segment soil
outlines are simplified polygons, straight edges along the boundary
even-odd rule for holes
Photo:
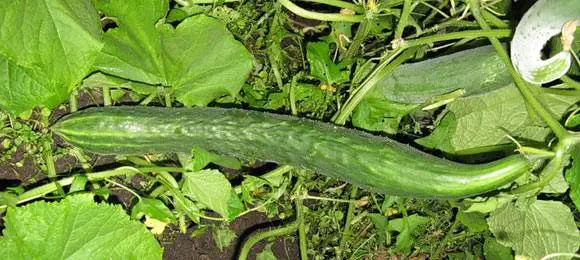
[[[160,237],[160,243],[164,249],[164,259],[172,260],[183,259],[237,259],[237,254],[242,242],[253,232],[266,230],[280,224],[269,219],[263,214],[253,212],[234,220],[229,226],[236,234],[236,239],[227,247],[220,250],[212,239],[211,231],[197,237],[191,237],[178,231],[176,227],[168,227]],[[0,191],[6,190],[6,188],[21,185],[28,189],[32,188],[46,181],[46,176],[38,168],[31,159],[25,159],[23,167],[18,167],[14,164],[22,159],[24,152],[20,151],[9,161],[0,163]],[[277,239],[273,241],[272,251],[278,259],[299,259],[298,243],[296,238],[291,236]],[[79,162],[73,156],[66,156],[56,161],[57,173],[69,173],[81,168]],[[93,100],[102,100],[97,93],[85,94],[80,94],[79,103],[80,108],[94,104]],[[129,204],[130,195],[123,192],[113,191],[111,201],[122,204],[126,209]],[[93,157],[94,168],[103,168],[115,162],[112,157]],[[268,241],[261,241],[252,250],[249,259],[255,259],[255,255],[265,247]],[[66,111],[55,112],[55,119],[66,113]],[[0,219],[0,231],[3,226],[1,218]]]

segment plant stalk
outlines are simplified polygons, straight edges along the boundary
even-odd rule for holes
[[[516,85],[527,104],[533,108],[554,133],[559,140],[565,139],[568,134],[565,128],[561,125],[553,114],[537,99],[535,97],[529,88],[527,83],[523,80],[513,66],[510,58],[498,39],[492,36],[487,37],[496,50],[499,56],[505,63]],[[472,13],[476,20],[484,30],[490,30],[490,27],[483,17],[480,11],[480,0],[469,0],[468,2],[471,7]]]
[[[116,176],[131,174],[136,174],[146,172],[166,171],[177,172],[181,172],[184,170],[182,168],[174,167],[146,167],[140,168],[128,167],[124,166],[111,170],[104,171],[85,174],[89,181],[99,181],[108,178]],[[67,177],[54,182],[48,183],[27,191],[18,196],[18,200],[17,204],[21,204],[41,197],[57,190],[58,189],[57,185],[61,186],[61,187],[70,185],[73,181],[75,177],[74,176],[70,177]],[[0,209],[8,206],[6,205],[0,205]]]
[[[356,22],[361,22],[365,19],[365,15],[357,15],[337,14],[321,13],[317,12],[309,11],[300,7],[293,3],[289,0],[279,0],[280,4],[281,4],[286,8],[295,14],[302,17],[310,19],[325,21],[351,22],[358,23]]]
[[[357,13],[364,13],[365,11],[363,7],[359,5],[348,2],[337,0],[304,0],[302,1],[309,2],[318,3],[327,5],[355,11]]]
[[[263,232],[256,233],[250,236],[243,244],[239,254],[239,260],[247,260],[250,252],[253,246],[260,241],[267,238],[282,236],[290,234],[294,232],[298,229],[300,221],[296,220],[285,226],[271,230]]]
[[[338,253],[340,258],[342,254],[347,241],[350,237],[352,232],[351,229],[351,223],[354,216],[355,203],[351,202],[348,207],[344,227],[341,238],[339,242],[339,248]],[[350,195],[350,200],[355,200],[358,192],[358,188],[352,185],[352,189]]]

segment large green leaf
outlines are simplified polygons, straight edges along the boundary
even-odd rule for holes
[[[216,212],[228,220],[234,219],[243,209],[243,205],[241,201],[234,192],[230,183],[223,174],[216,170],[203,170],[201,171],[184,173],[184,178],[181,190],[185,195],[194,199],[195,201]]]
[[[575,205],[577,209],[580,209],[580,147],[576,147],[572,150],[571,154],[572,160],[573,158],[572,166],[566,170],[566,180],[570,186],[570,190],[569,195]]]
[[[562,203],[557,201],[547,201],[537,200],[532,205],[520,207],[512,202],[492,212],[488,220],[490,229],[494,234],[498,242],[506,246],[512,247],[518,255],[528,256],[532,259],[539,259],[546,255],[553,253],[575,253],[580,244],[580,236],[570,209]]]
[[[446,114],[437,127],[428,137],[418,139],[417,143],[429,148],[438,149],[448,153],[461,154],[467,154],[477,152],[482,148],[511,142],[505,135],[510,135],[524,141],[530,141],[543,142],[549,131],[536,115],[530,116],[523,99],[513,84],[485,94],[458,100],[448,105]],[[536,96],[555,114],[560,116],[578,101],[577,97],[564,96],[542,93]]]
[[[30,110],[36,106],[43,105],[52,108],[65,100],[72,89],[88,74],[95,59],[102,46],[101,39],[101,26],[97,12],[89,0],[68,1],[64,0],[20,0],[16,1],[0,0],[0,51],[0,90],[3,94],[0,98],[0,107],[14,114],[19,114]]]
[[[130,220],[128,216],[120,206],[103,203],[98,204],[93,201],[92,195],[85,194],[76,196],[70,196],[57,203],[37,202],[21,207],[8,209],[4,222],[6,227],[3,231],[4,236],[0,237],[0,253],[3,259],[162,259],[162,249],[151,233],[139,222]]]
[[[346,80],[341,71],[339,66],[334,63],[329,57],[330,53],[330,48],[326,42],[312,42],[307,44],[307,59],[309,63],[311,75],[315,76],[324,83],[331,85],[338,83],[344,82]]]
[[[116,1],[96,0],[97,8],[116,20],[118,27],[107,31],[104,38],[105,46],[96,66],[102,72],[135,81],[156,85],[172,87],[178,100],[188,106],[195,105],[205,105],[218,97],[225,95],[237,95],[252,67],[252,57],[242,44],[236,41],[221,21],[202,15],[194,16],[186,19],[175,28],[163,21],[168,9],[168,0],[138,1]]]

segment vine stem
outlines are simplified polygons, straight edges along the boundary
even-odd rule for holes
[[[252,235],[244,242],[239,254],[239,260],[247,260],[250,252],[253,246],[260,241],[267,238],[282,236],[290,234],[297,231],[299,227],[299,220],[296,220],[285,226],[267,231],[256,233]]]
[[[145,172],[168,171],[177,172],[181,172],[185,171],[181,168],[175,167],[149,167],[137,168],[124,166],[111,170],[104,171],[85,174],[89,182],[90,181],[99,181],[108,178],[116,176],[132,174],[136,174]],[[18,196],[18,202],[15,204],[20,204],[36,199],[53,192],[58,189],[57,185],[62,187],[70,185],[73,181],[75,177],[73,176],[71,177],[64,178],[54,182],[48,183],[27,191]],[[6,205],[0,205],[0,209],[8,207]]]
[[[395,41],[402,38],[404,29],[407,25],[410,14],[412,9],[411,6],[411,1],[409,0],[404,0],[403,8],[396,28],[394,37]]]
[[[78,103],[77,96],[78,92],[75,88],[75,90],[73,90],[69,97],[69,101],[70,111],[72,112],[76,112],[78,109]]]
[[[360,45],[361,45],[367,36],[370,31],[371,27],[371,21],[367,19],[365,19],[365,20],[361,22],[355,35],[352,42],[351,43],[348,48],[341,60],[348,60],[352,58],[356,55],[359,50]]]
[[[346,243],[350,237],[352,232],[351,230],[352,224],[351,224],[354,217],[355,202],[350,202],[347,211],[344,227],[341,238],[339,242],[339,249],[338,251],[339,257],[341,256]],[[356,197],[358,192],[358,188],[356,186],[352,186],[352,190],[350,194],[350,201],[355,200]]]
[[[299,242],[300,254],[301,260],[308,260],[307,251],[308,253],[307,241],[306,236],[307,234],[305,226],[305,220],[303,212],[303,207],[304,207],[302,199],[298,197],[298,198],[295,199],[296,211],[298,226]]]
[[[104,106],[111,106],[112,104],[111,91],[110,87],[106,86],[103,86],[102,88],[103,102]]]
[[[485,29],[483,30],[469,30],[449,33],[426,36],[420,38],[407,40],[403,45],[405,48],[444,41],[466,38],[476,38],[480,37],[497,38],[503,38],[511,36],[512,31],[508,29]]]
[[[412,48],[403,52],[403,50],[399,49],[387,56],[384,61],[380,62],[370,75],[363,82],[360,87],[354,90],[349,97],[342,108],[335,116],[332,120],[337,124],[342,125],[346,123],[346,121],[350,115],[362,100],[367,93],[371,91],[379,80],[383,78],[383,76],[387,74],[403,62],[413,54],[416,48]]]
[[[325,21],[333,21],[352,22],[356,23],[361,22],[365,19],[365,15],[357,15],[337,14],[321,13],[317,12],[309,11],[300,7],[293,3],[289,0],[279,0],[280,4],[281,4],[286,8],[295,14],[302,17],[310,19]]]
[[[497,38],[488,36],[489,40],[495,49],[499,56],[505,63],[516,85],[527,104],[533,108],[554,133],[559,140],[563,140],[568,136],[568,132],[566,130],[558,121],[555,117],[533,94],[526,83],[525,83],[516,70],[515,70],[507,53]],[[479,25],[485,30],[490,30],[490,27],[483,17],[480,11],[480,0],[469,0],[468,2],[471,7],[472,13]]]
[[[362,6],[347,2],[338,0],[304,0],[302,1],[309,2],[318,3],[341,8],[352,10],[356,12],[357,13],[364,13],[365,11],[363,7]]]

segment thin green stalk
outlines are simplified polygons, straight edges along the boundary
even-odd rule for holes
[[[138,104],[141,105],[145,106],[149,104],[157,95],[157,93],[152,93],[150,94],[144,99]]]
[[[70,95],[69,99],[69,103],[70,111],[72,112],[76,112],[78,109],[78,103],[77,96],[78,92],[75,88]]]
[[[439,34],[421,37],[422,38],[412,39],[407,41],[403,44],[406,48],[443,41],[467,38],[489,37],[498,38],[503,38],[511,36],[512,31],[508,29],[486,29],[484,30],[470,30],[464,31],[454,32],[443,34]]]
[[[112,104],[112,100],[111,96],[110,87],[106,86],[103,86],[102,88],[103,102],[104,106],[111,106]]]
[[[170,93],[166,91],[164,93],[164,98],[165,106],[168,107],[172,107],[172,104],[171,93]]]
[[[300,198],[304,199],[317,200],[323,201],[327,201],[341,203],[354,203],[357,201],[353,200],[338,199],[332,198],[322,197],[305,194]]]
[[[493,27],[497,28],[501,28],[504,29],[509,28],[509,24],[506,22],[500,19],[490,12],[484,9],[485,10],[481,10],[482,15],[485,20],[490,23]]]
[[[355,11],[357,13],[364,13],[365,11],[363,7],[362,6],[347,2],[338,0],[302,0],[306,2],[311,2],[323,4],[351,10]]]
[[[541,92],[546,93],[563,96],[580,96],[580,89],[570,89],[550,88],[540,88]]]
[[[445,6],[446,6],[445,2],[441,3],[440,3],[439,7],[436,7],[432,5],[425,1],[418,1],[418,3],[422,4],[428,7],[433,10],[432,11],[431,14],[423,20],[423,22],[424,24],[438,13],[439,14],[445,18],[447,19],[451,17],[440,9]]]
[[[288,165],[282,165],[277,168],[271,171],[260,176],[260,178],[265,179],[273,178],[276,177],[281,176],[293,169],[293,167]],[[234,187],[234,191],[236,194],[240,194],[242,192],[242,188],[239,184],[238,186]]]
[[[395,40],[402,39],[403,33],[404,30],[407,25],[412,8],[411,7],[411,0],[404,0],[403,9],[396,28],[394,38]]]
[[[124,185],[115,181],[111,180],[107,178],[107,179],[104,180],[106,181],[125,190],[130,193],[134,196],[141,200],[141,196],[131,189]]]
[[[361,22],[355,35],[347,50],[342,58],[342,60],[348,60],[352,58],[357,54],[362,43],[363,43],[371,29],[371,20],[365,19],[365,20]]]
[[[351,202],[348,207],[343,231],[339,243],[338,255],[340,259],[340,257],[349,238],[350,238],[352,231],[351,229],[352,225],[352,220],[354,217],[355,202]],[[352,185],[352,189],[350,194],[350,198],[351,200],[355,200],[358,192],[358,188]]]
[[[296,103],[296,99],[295,92],[297,81],[300,75],[300,73],[294,76],[293,75],[292,81],[290,85],[290,96],[289,94],[290,102],[291,114],[295,116],[299,115],[298,114]]]
[[[301,198],[297,197],[295,201],[296,211],[296,216],[298,223],[299,244],[301,260],[308,260],[308,256],[307,254],[308,250],[307,243],[307,234],[305,226],[305,220],[303,212],[303,208],[304,206]]]
[[[373,71],[361,85],[361,86],[352,92],[342,108],[333,118],[334,123],[341,125],[345,124],[347,119],[362,100],[366,94],[374,88],[377,82],[399,65],[409,58],[415,52],[416,48],[411,48],[404,51],[399,49],[387,56],[384,61],[380,62]],[[397,55],[401,53],[398,57]]]
[[[498,39],[492,36],[487,37],[496,50],[499,56],[505,63],[515,83],[527,104],[532,107],[550,128],[559,140],[565,139],[568,134],[565,128],[561,125],[553,114],[538,100],[535,97],[524,80],[520,76],[518,72],[514,69],[509,56]],[[484,30],[490,30],[490,27],[482,16],[480,10],[480,0],[469,0],[468,2],[471,7],[472,13],[476,20]]]
[[[449,240],[453,234],[459,223],[459,218],[456,217],[454,221],[446,234],[441,241],[440,245],[437,249],[434,254],[434,259],[439,259],[441,255],[441,252],[445,246],[445,245]]]
[[[564,76],[559,79],[569,87],[571,87],[575,89],[580,90],[580,82],[578,82],[574,80],[568,76]]]
[[[357,15],[337,14],[321,13],[317,12],[309,11],[300,7],[288,0],[279,0],[280,3],[286,8],[295,14],[302,17],[310,19],[325,21],[330,21],[353,22],[361,22],[365,19],[365,15]]]
[[[540,190],[544,187],[549,184],[550,181],[559,174],[560,174],[564,166],[565,161],[566,148],[559,144],[556,148],[555,156],[552,158],[544,168],[541,173],[538,181],[521,186],[511,192],[514,194],[519,194],[524,193],[535,190]]]
[[[263,232],[256,233],[250,236],[243,244],[239,254],[239,260],[247,260],[250,252],[253,246],[260,241],[267,238],[282,236],[290,234],[297,231],[299,226],[299,222],[300,221],[296,220],[285,226],[267,231]]]
[[[465,28],[465,29],[474,28],[479,28],[479,26],[476,22],[460,20],[457,20],[453,18],[451,18],[447,20],[432,26],[428,28],[425,28],[424,30],[413,35],[413,37],[408,37],[411,38],[415,38],[418,36],[428,33],[432,33],[440,31],[445,28],[452,27],[456,29],[460,29]]]
[[[182,172],[183,170],[182,168],[172,167],[144,167],[140,168],[128,167],[124,166],[111,170],[104,171],[85,174],[89,181],[99,181],[108,178],[122,175],[161,171]],[[70,185],[75,177],[67,177],[59,180],[55,182],[48,183],[37,187],[27,191],[19,195],[17,204],[21,204],[41,197],[45,195],[53,192],[57,190],[57,185],[60,185],[61,187]],[[6,207],[6,205],[1,205],[0,209]]]
[[[281,75],[279,71],[278,65],[275,60],[273,55],[268,55],[271,67],[279,89],[283,89],[283,83]]]
[[[433,10],[422,20],[423,24],[428,24],[439,12],[439,14],[447,19],[450,17],[450,16],[442,11],[440,10],[443,8],[447,6],[449,1],[450,0],[443,0],[445,1],[440,1],[437,7],[428,4],[423,1],[418,1],[421,3],[431,8]]]
[[[53,156],[52,151],[52,143],[48,141],[44,141],[43,144],[43,151],[42,153],[44,161],[46,165],[47,171],[47,176],[50,178],[55,178],[57,174]]]

